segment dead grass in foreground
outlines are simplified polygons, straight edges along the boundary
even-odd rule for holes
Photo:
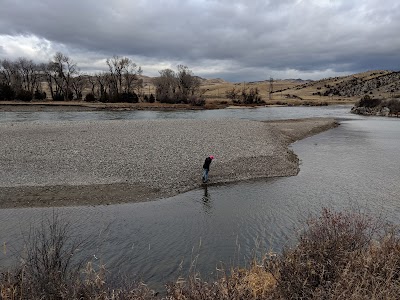
[[[111,288],[107,282],[104,266],[94,267],[90,261],[82,267],[78,267],[67,258],[76,244],[69,242],[66,227],[58,223],[50,225],[50,229],[42,228],[28,246],[28,254],[21,265],[14,270],[2,271],[0,281],[0,299],[164,299],[168,300],[241,299],[398,299],[400,294],[400,241],[398,229],[366,214],[349,212],[338,212],[324,209],[319,217],[310,218],[299,237],[297,246],[283,251],[280,255],[267,254],[261,262],[253,262],[249,268],[235,268],[228,272],[220,271],[219,276],[213,281],[204,281],[195,274],[166,285],[165,296],[159,296],[144,285],[139,283],[124,286],[117,289]],[[44,229],[49,235],[41,233]]]

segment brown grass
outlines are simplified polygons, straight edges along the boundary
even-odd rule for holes
[[[215,282],[207,282],[193,276],[186,281],[167,285],[167,299],[183,300],[190,299],[197,300],[210,299],[273,299],[274,293],[276,286],[276,281],[270,272],[266,272],[264,267],[254,264],[250,269],[243,269],[231,270],[229,275],[225,274]]]
[[[396,227],[387,225],[379,220],[362,213],[352,213],[336,212],[324,209],[320,217],[312,218],[307,222],[305,230],[299,237],[299,242],[297,246],[286,250],[280,255],[267,255],[263,264],[259,265],[253,263],[251,267],[245,270],[239,269],[232,270],[230,274],[210,283],[194,277],[182,283],[170,285],[168,289],[168,299],[184,300],[189,299],[397,299],[400,294],[400,240]]]
[[[263,81],[234,83],[225,81],[221,79],[203,79],[200,88],[201,94],[206,98],[208,105],[212,108],[218,108],[225,107],[227,104],[221,105],[220,101],[227,101],[228,105],[233,103],[226,97],[226,92],[234,88],[238,90],[253,88],[257,88],[263,101],[268,105],[310,105],[333,104],[353,104],[359,100],[360,96],[347,97],[341,96],[329,96],[317,95],[318,91],[323,94],[327,90],[326,86],[334,87],[336,85],[357,78],[361,79],[365,81],[384,75],[391,73],[390,71],[375,70],[339,77],[326,78],[312,82],[306,81],[288,79],[282,80],[276,78],[273,82],[273,92],[270,96],[270,83],[268,79]],[[155,94],[156,90],[151,77],[141,76],[144,81],[144,86],[141,92],[145,95]],[[371,96],[383,98],[389,98],[393,94],[382,88],[377,88],[369,92]],[[131,109],[140,108],[150,109],[153,107],[147,104],[143,106],[132,106]],[[44,82],[42,86],[49,99],[50,93],[46,84]],[[90,88],[83,89],[83,100],[85,95],[91,92]],[[303,100],[300,101],[292,96],[300,97]],[[114,102],[111,107],[119,107]]]
[[[320,216],[309,219],[295,247],[286,249],[279,255],[268,253],[261,262],[254,260],[248,268],[233,268],[228,272],[219,269],[217,279],[210,281],[205,281],[196,274],[166,285],[166,290],[163,299],[170,300],[238,299],[397,299],[400,294],[400,236],[396,226],[386,224],[380,220],[363,213],[339,212],[323,209]],[[55,274],[53,270],[60,270],[58,265],[46,265],[46,269],[40,269],[47,274],[35,275],[35,271],[42,263],[22,263],[18,268],[1,272],[0,281],[0,299],[161,299],[144,284],[135,283],[117,288],[111,288],[107,281],[104,265],[96,266],[88,261],[77,276],[68,260],[63,255],[55,255],[56,261],[62,258],[61,265],[67,264],[68,268],[62,268],[62,276]],[[53,243],[46,238],[46,243],[32,243],[27,253],[42,253],[53,256],[52,247],[42,246]],[[63,234],[62,238],[56,238],[63,246],[70,245]],[[39,235],[39,241],[43,241],[44,235]]]
[[[352,97],[348,98],[335,96],[333,97],[313,95],[317,90],[317,87],[327,84],[333,84],[340,81],[333,78],[331,78],[318,82],[307,87],[299,88],[303,86],[304,82],[293,80],[274,80],[273,85],[273,92],[270,99],[269,91],[270,87],[269,80],[253,82],[244,82],[238,83],[228,82],[221,80],[204,80],[200,86],[200,90],[208,105],[212,108],[220,108],[232,105],[232,101],[226,97],[226,92],[234,88],[241,91],[244,88],[248,89],[253,88],[258,88],[261,97],[266,103],[266,105],[290,105],[294,106],[303,105],[321,105],[321,103],[334,104],[352,104],[356,102],[359,97]],[[142,89],[145,95],[155,94],[155,86],[151,83],[151,78],[146,78],[146,86]],[[141,108],[151,109],[154,107],[163,109],[158,103],[153,105],[148,103],[139,104],[137,105],[124,106],[132,109]],[[103,104],[91,104],[92,106],[103,107],[114,107],[118,108],[120,106],[114,102],[107,105]],[[305,101],[299,101],[295,98],[288,97],[287,94],[297,96]],[[50,93],[44,83],[43,88],[49,98]],[[89,88],[83,90],[83,98],[86,94],[91,92]],[[369,73],[358,76],[371,77]],[[352,78],[349,76],[340,80],[346,80]],[[223,104],[220,102],[228,102]]]

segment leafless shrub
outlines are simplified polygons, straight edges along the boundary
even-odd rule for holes
[[[383,281],[391,283],[386,285],[390,289],[385,291],[381,290],[382,294],[392,294],[391,289],[398,290],[400,286],[400,280],[393,281],[394,274],[400,270],[399,259],[388,259],[392,257],[398,257],[398,252],[400,248],[400,243],[397,235],[378,219],[372,218],[366,214],[358,213],[333,212],[325,208],[319,218],[311,218],[307,223],[306,229],[300,236],[298,245],[293,249],[287,249],[277,259],[266,262],[266,267],[278,280],[277,288],[280,295],[286,299],[391,299],[389,298],[373,298],[377,291],[364,289],[363,285],[375,288],[384,288],[383,284],[376,284]],[[388,272],[381,270],[397,270]],[[345,293],[349,296],[341,298]],[[376,271],[371,272],[369,268]]]
[[[206,282],[195,276],[191,276],[188,280],[178,282],[167,287],[168,300],[205,299],[397,299],[400,294],[400,238],[396,227],[385,224],[377,218],[373,218],[366,214],[347,212],[335,212],[328,209],[323,209],[321,216],[308,219],[305,230],[300,234],[298,246],[286,250],[280,255],[267,255],[264,261],[264,269],[255,263],[248,269],[236,269],[212,282]]]
[[[397,233],[393,232],[394,229],[385,234],[378,242],[372,244],[360,255],[353,254],[349,259],[348,263],[343,270],[339,278],[333,283],[329,293],[330,299],[398,299],[400,292],[400,241]],[[316,293],[315,298],[318,296]]]
[[[154,299],[155,295],[147,286],[134,282],[128,285],[115,289],[108,284],[104,265],[95,265],[90,261],[84,263],[83,259],[76,257],[80,249],[85,245],[83,240],[75,238],[72,234],[71,225],[54,213],[51,218],[42,222],[39,228],[32,228],[25,242],[25,252],[22,256],[21,264],[14,269],[0,272],[0,299],[144,299]]]
[[[235,89],[236,88],[234,88],[227,90],[225,93],[225,94],[227,98],[232,100],[233,101],[238,101],[239,97],[239,95],[240,91]]]
[[[205,98],[197,96],[190,96],[189,99],[189,103],[193,106],[204,106],[206,102],[205,99]]]
[[[232,268],[229,272],[219,269],[215,280],[205,281],[194,270],[187,279],[180,278],[174,283],[166,285],[166,294],[163,299],[169,300],[242,299],[397,299],[400,294],[400,240],[398,228],[384,223],[363,213],[339,212],[323,209],[321,216],[308,219],[305,230],[299,235],[298,245],[290,249],[286,249],[281,255],[269,254],[260,261],[255,260],[248,268]],[[95,265],[89,260],[82,269],[80,264],[73,264],[71,260],[79,244],[69,240],[67,227],[56,218],[50,222],[46,234],[39,230],[30,236],[26,259],[17,269],[0,273],[0,299],[160,299],[157,295],[144,284],[134,282],[113,289],[107,282],[105,265]]]
[[[61,220],[57,214],[53,213],[52,217],[42,222],[38,229],[32,227],[25,241],[25,249],[21,259],[21,265],[16,268],[13,272],[9,271],[2,274],[1,282],[6,283],[7,287],[1,292],[10,293],[19,299],[32,298],[62,298],[68,294],[68,286],[79,277],[79,272],[81,264],[75,257],[82,242],[72,237],[70,230],[70,224]]]

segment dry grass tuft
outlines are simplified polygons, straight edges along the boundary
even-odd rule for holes
[[[250,268],[246,269],[237,268],[231,270],[228,274],[220,270],[220,276],[215,282],[207,282],[196,276],[191,276],[185,281],[180,281],[174,284],[167,285],[167,299],[172,300],[188,300],[223,299],[274,299],[274,291],[277,283],[274,277],[271,273],[267,272],[263,265],[259,265],[254,262]]]
[[[319,217],[309,219],[296,247],[284,250],[280,255],[268,254],[260,264],[255,261],[247,268],[234,268],[229,271],[219,270],[217,278],[213,281],[205,281],[195,274],[171,284],[166,284],[166,294],[163,299],[169,300],[250,299],[399,299],[400,291],[400,236],[397,227],[384,223],[363,213],[339,212],[324,209]],[[17,269],[0,273],[0,299],[160,299],[157,295],[144,284],[134,283],[113,288],[107,283],[105,266],[88,263],[78,269],[62,253],[69,253],[75,244],[68,242],[65,226],[56,225],[49,235],[37,233],[28,251],[28,257]],[[55,261],[59,264],[42,264],[43,257],[48,257],[43,261],[50,262]],[[53,243],[59,247],[54,257]],[[38,268],[46,274],[36,274]],[[62,233],[62,237],[56,237],[54,233]]]
[[[300,236],[298,245],[294,248],[285,250],[277,259],[267,261],[266,267],[278,278],[277,291],[284,299],[397,299],[400,291],[400,239],[395,227],[386,225],[382,222],[365,214],[336,212],[324,209],[320,217],[309,219],[306,229]]]
[[[25,249],[18,266],[11,270],[0,271],[0,299],[126,299],[154,299],[155,293],[140,283],[135,283],[115,289],[110,286],[107,281],[105,267],[101,265],[94,265],[90,261],[84,264],[76,255],[80,247],[85,244],[71,235],[71,226],[54,213],[52,219],[43,221],[38,229],[32,228],[25,242]]]

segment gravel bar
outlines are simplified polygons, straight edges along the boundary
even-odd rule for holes
[[[291,142],[309,135],[334,127],[336,123],[333,119],[314,119],[265,122],[231,119],[195,120],[131,120],[0,123],[1,140],[0,147],[0,208],[13,207],[90,205],[145,201],[169,196],[196,188],[201,186],[202,163],[209,154],[217,157],[211,165],[209,179],[211,184],[215,184],[249,179],[296,175],[299,170],[298,157],[287,147]]]

